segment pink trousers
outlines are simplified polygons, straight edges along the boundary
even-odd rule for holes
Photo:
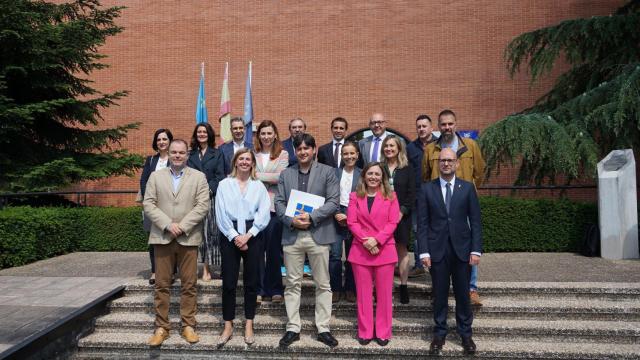
[[[393,297],[392,293],[393,289],[393,280],[395,263],[376,266],[368,266],[352,263],[353,272],[356,285],[357,301],[358,331],[358,337],[365,339],[379,338],[382,339],[391,339],[392,329]],[[374,327],[373,306],[373,287],[375,283],[376,293],[376,308],[375,325]]]

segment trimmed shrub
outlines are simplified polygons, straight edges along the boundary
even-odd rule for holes
[[[491,197],[480,197],[482,213],[484,252],[575,252],[580,250],[585,224],[598,224],[597,204],[572,202],[568,200],[526,199]]]
[[[9,207],[0,211],[0,268],[12,267],[74,251],[145,251],[147,247],[147,236],[142,228],[141,207],[119,208],[47,208]],[[481,197],[484,246],[484,252],[575,252],[580,249],[585,224],[597,224],[597,206],[565,200],[536,200],[495,197]]]

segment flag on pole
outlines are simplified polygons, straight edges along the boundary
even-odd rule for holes
[[[253,134],[252,125],[253,116],[252,101],[252,91],[251,87],[252,77],[252,64],[250,60],[249,64],[248,77],[247,75],[244,103],[244,114],[243,118],[245,127],[245,137],[244,141],[248,146],[252,146],[252,138]]]
[[[227,61],[225,68],[224,80],[223,81],[221,96],[220,112],[219,116],[220,124],[220,135],[224,142],[230,141],[232,137],[230,129],[231,109],[230,97],[229,93],[228,82],[228,63]]]
[[[201,68],[199,89],[197,102],[196,113],[196,124],[203,123],[207,123],[208,119],[206,104],[206,100],[204,84],[204,63],[205,62],[201,63]]]

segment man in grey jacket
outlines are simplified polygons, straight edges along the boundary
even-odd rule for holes
[[[301,324],[299,311],[304,259],[308,256],[313,272],[316,289],[315,322],[318,331],[317,340],[331,347],[337,346],[339,342],[330,334],[329,325],[331,315],[332,297],[328,267],[330,245],[335,241],[335,230],[333,218],[339,207],[339,184],[333,168],[315,161],[316,145],[315,140],[310,134],[300,134],[292,140],[299,163],[285,170],[279,175],[278,192],[275,197],[275,207],[277,214],[283,225],[282,241],[285,265],[287,270],[285,294],[285,302],[288,318],[285,335],[280,341],[280,347],[285,348],[299,339]],[[320,196],[326,199],[323,205],[309,212],[304,212],[293,217],[284,215],[292,189]]]

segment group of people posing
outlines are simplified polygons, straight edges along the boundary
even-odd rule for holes
[[[315,284],[315,322],[318,340],[332,348],[338,345],[329,328],[333,302],[344,300],[357,302],[358,342],[364,346],[374,341],[381,346],[387,345],[392,336],[394,272],[399,272],[399,303],[410,303],[407,278],[430,271],[433,287],[434,327],[431,352],[438,354],[445,342],[449,287],[452,280],[456,301],[456,324],[466,353],[476,352],[471,336],[472,304],[481,305],[477,292],[477,269],[482,249],[480,211],[476,190],[483,178],[484,162],[476,142],[456,134],[456,117],[452,110],[444,110],[438,115],[439,139],[432,134],[431,118],[421,114],[416,120],[417,139],[407,145],[402,138],[387,132],[384,114],[374,113],[368,122],[372,135],[356,143],[345,139],[348,128],[347,119],[338,116],[331,123],[332,141],[319,147],[301,117],[289,121],[290,138],[281,141],[275,122],[266,119],[258,125],[253,145],[246,143],[243,118],[231,119],[232,140],[216,149],[214,129],[207,123],[196,124],[190,144],[174,137],[168,129],[157,129],[152,145],[157,154],[147,158],[140,183],[144,209],[144,223],[149,235],[152,276],[150,283],[155,285],[156,329],[148,344],[160,346],[169,335],[169,296],[174,274],[178,273],[181,281],[180,310],[183,338],[191,344],[200,341],[195,329],[197,265],[199,254],[204,265],[202,279],[208,281],[212,276],[209,266],[221,268],[224,328],[216,343],[221,348],[232,338],[238,277],[242,271],[244,295],[244,341],[248,346],[255,342],[253,324],[257,305],[263,301],[284,302],[288,318],[285,333],[278,344],[284,349],[300,338],[301,322],[299,313],[302,282],[307,261]],[[293,189],[324,198],[323,204],[311,211],[286,212]],[[413,231],[414,237],[415,269],[409,269],[408,246]]]

